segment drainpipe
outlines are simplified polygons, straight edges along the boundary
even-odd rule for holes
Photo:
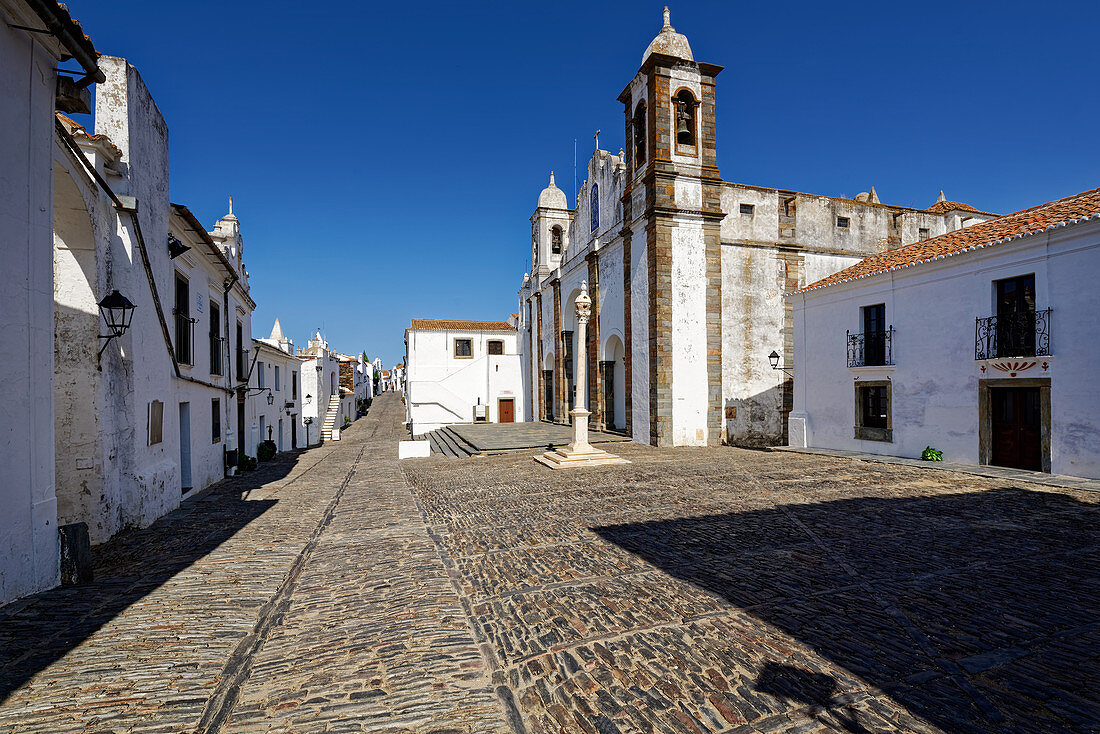
[[[55,37],[80,65],[84,68],[87,73],[82,79],[76,82],[76,88],[83,89],[93,83],[101,83],[105,81],[105,75],[98,67],[98,61],[96,57],[86,51],[83,47],[84,39],[77,38],[73,33],[71,27],[63,23],[57,18],[58,8],[57,3],[46,0],[25,0],[47,27],[49,34]]]

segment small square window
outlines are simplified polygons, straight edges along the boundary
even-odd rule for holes
[[[750,204],[744,204],[743,202],[740,206],[740,214],[750,216],[754,214],[754,205]]]
[[[503,341],[499,340],[492,340],[488,342],[488,354],[493,355],[503,355]]]
[[[454,356],[457,358],[467,358],[472,357],[472,339],[455,339],[454,344]]]
[[[929,239],[930,235],[930,230],[927,228],[919,228],[918,231],[919,240],[924,240]]]
[[[836,223],[836,227],[846,229],[850,227],[850,218],[846,217],[837,217]]]

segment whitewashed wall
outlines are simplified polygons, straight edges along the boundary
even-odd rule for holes
[[[929,444],[944,451],[945,460],[978,463],[978,382],[983,376],[974,357],[975,319],[994,315],[993,280],[1035,273],[1038,309],[1052,308],[1050,357],[1045,372],[1038,365],[1020,376],[1051,378],[1052,472],[1100,478],[1100,386],[1096,379],[1096,365],[1100,360],[1100,295],[1093,282],[1100,269],[1100,221],[1093,220],[931,263],[792,296],[795,307],[795,404],[791,424],[791,444],[915,457]],[[894,325],[894,368],[847,368],[844,330],[861,331],[859,308],[885,302],[887,323]],[[855,381],[890,378],[893,391],[893,439],[891,443],[853,439]]]
[[[473,422],[475,405],[488,405],[490,423],[499,421],[498,399],[511,397],[514,401],[514,421],[525,421],[522,376],[517,332],[493,332],[408,329],[408,358],[406,380],[407,409],[413,435],[419,435],[448,424]],[[472,339],[472,358],[459,358],[454,357],[454,339]],[[492,340],[504,341],[504,355],[489,355],[487,343]]]
[[[58,583],[58,542],[54,474],[54,406],[52,372],[54,343],[51,221],[53,213],[51,169],[55,132],[53,122],[56,57],[35,42],[32,35],[0,23],[0,124],[5,143],[0,147],[0,249],[5,267],[0,268],[0,332],[4,348],[0,352],[0,368],[10,388],[5,396],[3,426],[0,433],[0,468],[5,478],[0,484],[0,505],[5,509],[0,518],[0,605]]]

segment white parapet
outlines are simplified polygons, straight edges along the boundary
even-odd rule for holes
[[[430,456],[430,442],[426,440],[412,440],[408,441],[399,441],[399,460],[409,458],[418,458]]]

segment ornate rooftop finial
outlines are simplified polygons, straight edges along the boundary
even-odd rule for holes
[[[224,220],[237,221],[233,209],[233,197],[229,195],[229,210],[228,214],[223,217]]]
[[[555,178],[554,171],[550,172],[549,182],[549,186],[555,186]]]
[[[943,190],[940,190],[936,203],[938,203],[946,201],[946,198]]]
[[[664,6],[663,11],[663,28],[667,28],[671,29],[670,20],[670,12],[668,6]]]

